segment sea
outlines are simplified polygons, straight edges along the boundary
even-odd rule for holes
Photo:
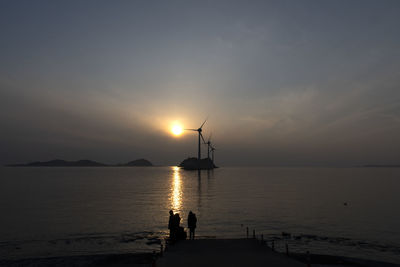
[[[291,252],[335,255],[382,261],[400,264],[400,168],[297,168],[265,167],[261,168],[225,167],[207,171],[187,171],[174,166],[161,167],[0,167],[0,259],[6,260],[63,256],[123,253],[138,253],[158,251],[168,235],[169,209],[180,214],[182,226],[187,226],[187,218],[189,211],[195,212],[198,220],[196,238],[246,238],[261,237],[271,246],[273,241],[276,250],[284,251],[287,243]]]

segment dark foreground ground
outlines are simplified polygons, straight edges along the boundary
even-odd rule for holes
[[[179,243],[169,248],[163,257],[160,257],[157,261],[157,267],[174,267],[189,266],[193,267],[202,266],[270,266],[278,267],[283,266],[307,266],[308,263],[312,266],[322,266],[326,267],[331,266],[386,267],[400,266],[399,265],[341,257],[321,255],[292,254],[288,255],[272,251],[273,250],[255,239],[206,239],[193,241],[187,240]]]
[[[61,257],[28,259],[12,261],[0,260],[0,266],[66,266],[148,266],[167,267],[171,266],[175,267],[188,266],[194,267],[199,266],[243,266],[247,267],[254,266],[273,266],[278,267],[283,266],[287,267],[307,266],[308,262],[311,266],[320,266],[329,267],[338,266],[379,267],[400,267],[400,265],[342,257],[322,255],[291,254],[288,256],[284,254],[275,252],[255,239],[202,239],[192,241],[190,240],[182,241],[172,246],[169,246],[163,255],[157,254],[157,259],[154,263],[155,256],[151,253],[137,254],[126,254],[92,255]]]

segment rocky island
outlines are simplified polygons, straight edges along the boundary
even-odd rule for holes
[[[200,159],[192,157],[190,158],[188,158],[182,161],[178,166],[181,167],[186,170],[206,170],[211,169],[218,168],[213,162],[212,160],[208,158]]]
[[[127,163],[123,164],[119,164],[118,166],[129,166],[127,167],[132,166],[153,166],[153,164],[149,161],[145,159],[136,159],[138,160],[131,161]]]

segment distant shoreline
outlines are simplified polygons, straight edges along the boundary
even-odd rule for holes
[[[90,160],[67,161],[59,159],[47,161],[41,162],[42,161],[33,162],[22,164],[8,164],[3,166],[8,167],[146,167],[155,166],[151,162],[145,159],[139,159],[125,163],[115,164],[106,164]]]
[[[364,165],[361,167],[370,168],[400,168],[400,165]]]
[[[176,165],[154,165],[149,161],[145,159],[139,159],[125,163],[111,164],[107,164],[90,160],[67,161],[65,160],[56,159],[54,160],[40,162],[40,161],[26,163],[8,164],[1,165],[4,167],[155,167],[176,166],[185,167],[180,164]],[[242,167],[257,168],[261,167],[272,168],[333,168],[400,168],[400,164],[369,164],[365,165],[343,166],[310,166],[306,165],[302,166],[225,166],[228,167]],[[191,168],[186,168],[189,170]]]

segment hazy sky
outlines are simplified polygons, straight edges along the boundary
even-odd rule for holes
[[[156,164],[176,164],[188,156],[196,156],[197,135],[190,132],[179,138],[172,137],[168,130],[174,120],[189,128],[198,127],[208,115],[209,119],[204,128],[205,137],[212,131],[217,165],[351,165],[374,163],[400,163],[400,1],[333,0],[297,1],[35,1],[2,0],[0,4],[0,160],[2,164],[59,158],[72,160],[89,159],[110,163],[124,162],[144,157]]]

